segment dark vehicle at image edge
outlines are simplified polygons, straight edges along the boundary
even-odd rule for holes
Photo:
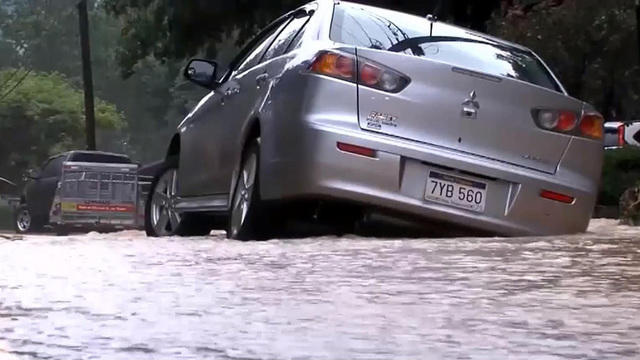
[[[185,77],[211,91],[182,122],[170,144],[164,168],[156,178],[147,203],[146,230],[149,236],[206,235],[214,225],[213,219],[225,218],[228,237],[238,239],[262,239],[275,235],[288,215],[319,215],[313,206],[285,212],[284,204],[339,204],[327,212],[345,223],[354,223],[362,212],[381,210],[451,227],[464,227],[478,232],[511,236],[564,234],[586,231],[594,207],[603,160],[603,118],[590,105],[571,97],[541,59],[529,49],[490,36],[421,17],[353,3],[327,0],[310,3],[277,19],[251,41],[218,77],[216,62],[194,59],[186,66]]]
[[[71,151],[51,157],[43,164],[39,170],[29,170],[26,176],[29,180],[25,186],[20,199],[20,204],[14,213],[14,227],[17,233],[38,232],[44,230],[45,226],[49,225],[49,215],[63,170],[63,163],[68,162],[101,163],[130,164],[131,160],[127,156],[103,152],[75,151]]]

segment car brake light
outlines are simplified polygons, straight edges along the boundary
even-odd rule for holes
[[[373,149],[368,148],[360,146],[344,143],[338,142],[337,144],[337,148],[341,151],[354,154],[372,158],[376,158],[376,151]]]
[[[394,70],[366,59],[359,57],[357,60],[354,55],[329,51],[322,51],[315,58],[310,67],[310,71],[315,73],[340,79],[360,84],[369,87],[391,93],[397,93],[403,90],[410,83],[410,79]]]
[[[540,195],[543,198],[567,204],[573,204],[575,200],[575,198],[570,196],[550,191],[546,190],[543,190]]]
[[[545,130],[576,136],[586,137],[599,140],[603,138],[604,129],[603,127],[604,121],[601,115],[594,113],[585,113],[580,120],[574,111],[562,110],[536,109],[533,113],[534,120],[539,127]]]
[[[363,85],[370,86],[374,86],[380,81],[382,74],[382,70],[374,66],[368,64],[364,64],[360,70],[360,81]]]
[[[625,125],[620,125],[618,128],[618,145],[621,147],[625,145]]]
[[[316,73],[347,80],[355,81],[355,60],[346,56],[334,53],[325,52],[319,55],[311,65],[311,70]]]
[[[559,121],[557,127],[558,130],[562,132],[568,132],[574,130],[577,124],[578,120],[576,113],[569,111],[558,111],[558,117]]]
[[[591,138],[599,140],[603,138],[604,130],[604,119],[600,114],[596,113],[587,113],[583,115],[580,124],[580,131],[582,135]]]
[[[537,110],[537,116],[534,115],[539,126],[546,130],[555,131],[565,133],[569,132],[575,129],[578,121],[577,114],[573,112],[561,110],[562,111],[552,110]]]

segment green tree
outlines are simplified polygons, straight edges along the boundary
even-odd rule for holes
[[[145,161],[160,158],[165,150],[169,129],[174,130],[179,118],[168,121],[166,114],[170,111],[172,100],[171,89],[182,64],[169,61],[162,64],[153,58],[142,59],[135,68],[136,74],[128,79],[121,78],[116,56],[122,29],[121,21],[107,13],[101,1],[94,0],[89,2],[92,60],[96,96],[114,104],[124,114],[128,124],[126,132],[98,129],[98,149],[128,153],[137,160]],[[0,50],[8,49],[0,52],[0,69],[7,66],[28,68],[41,72],[59,72],[78,88],[82,86],[81,58],[79,46],[77,0],[0,0]]]
[[[503,14],[496,15],[489,27],[490,31],[496,35],[530,47],[540,55],[560,78],[570,94],[593,104],[609,119],[629,120],[640,115],[640,69],[638,65],[638,51],[636,33],[635,4],[633,0],[565,0],[561,5],[557,5],[558,1],[535,1],[535,6],[525,7],[517,3]]]
[[[70,76],[75,73],[79,75],[80,65],[79,41],[77,13],[75,6],[76,0],[2,0],[0,23],[0,29],[5,39],[9,40],[15,50],[19,53],[19,57],[13,59],[12,65],[35,69],[45,72],[57,71]],[[5,56],[1,53],[0,58]]]
[[[112,13],[120,17],[124,24],[120,46],[118,53],[118,59],[123,75],[127,77],[134,73],[136,64],[151,56],[158,60],[182,59],[199,54],[214,59],[218,54],[218,45],[236,39],[238,44],[243,43],[268,23],[284,13],[309,1],[305,0],[281,0],[259,1],[238,0],[180,1],[152,0],[141,1],[121,0],[105,0],[105,6]],[[481,2],[473,0],[369,0],[365,3],[411,12],[423,16],[435,12],[443,19],[482,30],[493,11],[499,7],[501,0],[485,0]]]
[[[68,79],[59,73],[42,73],[19,70],[16,77],[14,68],[0,71],[0,84],[7,82],[7,86],[16,87],[12,92],[4,91],[0,97],[0,135],[4,138],[0,143],[0,175],[17,180],[26,168],[36,166],[53,154],[73,149],[84,148],[84,130],[83,93],[72,85]],[[96,106],[97,127],[104,130],[121,131],[126,127],[122,114],[113,105],[97,99]]]

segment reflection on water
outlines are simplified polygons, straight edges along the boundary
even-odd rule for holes
[[[225,240],[221,235],[207,238],[151,240],[136,232],[105,235],[72,236],[68,238],[34,237],[18,241],[0,240],[0,359],[15,359],[419,359],[640,359],[640,230],[618,226],[612,221],[596,220],[589,234],[569,237],[515,239],[473,239],[375,240],[347,237],[244,243]]]

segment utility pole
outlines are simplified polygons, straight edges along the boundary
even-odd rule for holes
[[[84,92],[86,130],[86,138],[87,150],[96,150],[95,111],[91,59],[90,44],[87,0],[80,0],[77,6],[79,14],[79,23],[82,57]]]

